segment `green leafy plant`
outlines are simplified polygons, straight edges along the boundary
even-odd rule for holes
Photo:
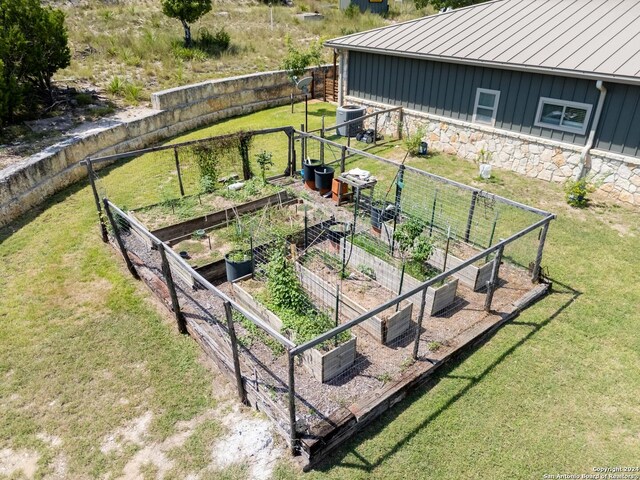
[[[419,154],[421,144],[426,133],[426,128],[423,126],[419,126],[414,133],[404,136],[404,145],[406,149],[410,154],[414,156]]]
[[[120,95],[123,93],[125,86],[125,82],[118,76],[114,76],[111,80],[107,86],[107,92],[113,95]]]
[[[262,179],[263,183],[266,183],[266,172],[267,168],[274,165],[272,158],[272,153],[263,150],[256,155],[256,160],[260,168],[261,174]]]
[[[287,52],[282,63],[282,68],[288,71],[290,77],[300,77],[305,74],[305,69],[312,65],[320,65],[322,58],[322,50],[319,42],[312,42],[308,49],[305,51],[298,50],[294,45],[290,36],[288,34],[285,38],[285,43],[287,48]]]
[[[575,208],[585,208],[588,204],[588,195],[596,190],[597,186],[585,178],[582,178],[577,180],[571,179],[566,182],[564,186],[566,200],[569,205]]]
[[[475,163],[478,165],[491,163],[490,162],[493,155],[490,151],[486,150],[483,146],[478,152],[475,159]]]
[[[372,280],[376,280],[376,273],[374,269],[373,268],[362,264],[358,266],[358,270],[366,276],[372,279]]]
[[[419,262],[426,262],[433,252],[433,245],[430,239],[422,234],[427,226],[422,220],[415,218],[410,218],[398,226],[393,235],[395,241],[399,251],[403,259],[410,258]]]
[[[264,267],[267,281],[267,295],[266,302],[268,307],[282,319],[284,331],[289,333],[298,343],[306,342],[331,329],[334,325],[331,319],[325,314],[316,310],[297,277],[293,264],[285,255],[285,249],[282,245],[273,250],[270,260]],[[351,335],[347,332],[342,332],[336,341],[341,342],[348,340]],[[332,341],[327,343],[332,345]]]
[[[348,7],[343,12],[346,18],[353,19],[360,15],[360,9],[357,4],[353,3],[350,3]]]
[[[218,55],[222,52],[228,50],[231,43],[231,38],[229,33],[222,27],[213,33],[211,33],[207,28],[201,28],[199,31],[199,38],[197,42],[197,47],[211,55]]]
[[[210,193],[214,191],[217,183],[219,170],[219,158],[215,148],[208,144],[198,144],[190,148],[196,160],[200,173],[200,182],[201,190],[206,193]]]
[[[428,349],[432,352],[436,352],[441,349],[443,345],[439,342],[435,341],[432,341],[427,344]]]

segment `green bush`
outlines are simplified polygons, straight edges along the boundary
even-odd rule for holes
[[[420,146],[426,133],[425,127],[419,126],[416,131],[412,134],[405,136],[404,141],[404,145],[407,150],[410,154],[414,156],[419,154]]]
[[[208,29],[202,27],[199,31],[199,39],[197,43],[197,47],[211,55],[217,55],[229,49],[231,41],[230,34],[222,27],[214,33],[210,33]]]
[[[585,208],[588,204],[588,195],[596,190],[596,186],[585,178],[582,178],[578,180],[571,179],[566,182],[564,187],[566,200],[569,205],[576,208]]]
[[[348,7],[344,10],[344,14],[347,18],[352,19],[356,18],[359,14],[360,16],[360,11],[359,7],[355,4],[354,3],[350,3]]]
[[[294,46],[290,36],[286,35],[285,41],[287,49],[287,53],[282,63],[282,68],[288,71],[290,77],[300,77],[305,74],[305,69],[312,65],[320,65],[322,58],[322,50],[319,42],[312,42],[308,49],[304,51],[299,50]]]
[[[34,101],[33,95],[26,94],[30,89],[38,94],[40,99],[50,104],[53,99],[51,79],[56,71],[69,65],[71,57],[67,39],[67,33],[64,23],[65,16],[60,10],[42,6],[38,0],[3,0],[0,4],[0,52],[3,99],[0,99],[0,121],[7,121],[12,119],[17,112],[30,110]],[[32,104],[26,105],[27,100]]]

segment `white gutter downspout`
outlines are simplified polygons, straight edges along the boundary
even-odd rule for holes
[[[343,50],[339,50],[339,76],[338,99],[338,106],[344,106],[344,98],[346,93],[347,71],[347,51]]]
[[[597,128],[598,128],[603,106],[606,96],[607,90],[601,79],[596,82],[596,88],[600,91],[600,95],[598,101],[592,125],[589,136],[580,156],[579,163],[580,170],[575,180],[580,180],[585,176],[587,159],[594,143]]]

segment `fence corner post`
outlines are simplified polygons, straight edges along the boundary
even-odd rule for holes
[[[243,404],[247,404],[247,399],[244,387],[241,370],[235,328],[233,321],[233,315],[231,303],[225,300],[224,305],[225,313],[231,345],[233,360],[234,372],[239,399]]]
[[[535,262],[532,272],[531,282],[538,283],[540,280],[541,264],[546,237],[548,230],[550,221],[547,221],[542,228],[540,235],[539,244]]]
[[[95,181],[95,172],[92,165],[90,158],[86,158],[85,162],[87,169],[88,176],[92,190],[97,210],[99,221],[102,239],[104,243],[108,243],[108,234],[105,221],[102,213],[102,209],[100,200]]]
[[[419,345],[421,334],[422,325],[425,311],[426,301],[427,287],[425,287],[422,296],[420,310],[417,320],[417,326],[416,335],[413,348],[412,356],[413,360],[417,360],[418,357]]]
[[[187,334],[186,322],[180,308],[179,301],[175,287],[171,270],[163,244],[157,244],[156,246],[160,253],[162,262],[162,272],[165,278],[165,279],[172,303],[172,307],[175,314],[179,332],[182,334]]]
[[[491,306],[494,294],[498,284],[499,278],[499,270],[502,259],[504,247],[500,246],[493,261],[494,263],[493,265],[490,279],[487,283],[487,293],[485,298],[484,309],[487,313],[491,311]]]
[[[298,452],[297,443],[296,420],[295,395],[295,376],[294,367],[295,355],[290,352],[287,352],[288,358],[288,363],[289,403],[290,436],[290,453],[295,456]]]
[[[109,202],[107,198],[103,199],[104,208],[113,230],[114,236],[125,261],[130,272],[135,279],[140,280],[139,274],[132,263],[120,234],[118,226],[114,218],[109,206]]]

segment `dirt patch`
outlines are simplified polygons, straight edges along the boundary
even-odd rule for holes
[[[143,445],[150,424],[153,417],[152,413],[148,411],[141,416],[134,419],[118,429],[110,435],[106,436],[100,448],[102,453],[107,454],[113,451],[122,451],[123,444],[128,443],[132,443],[136,445]]]
[[[249,478],[256,480],[266,480],[270,478],[275,463],[283,454],[282,450],[275,445],[272,430],[272,423],[266,418],[248,418],[237,410],[226,415],[222,422],[229,428],[230,433],[216,444],[212,452],[212,463],[218,468],[224,468],[235,463],[246,463],[250,464]]]
[[[0,475],[9,477],[18,474],[19,471],[26,477],[30,479],[33,478],[38,468],[37,464],[40,457],[40,454],[36,452],[27,450],[22,450],[4,449],[0,451]]]

